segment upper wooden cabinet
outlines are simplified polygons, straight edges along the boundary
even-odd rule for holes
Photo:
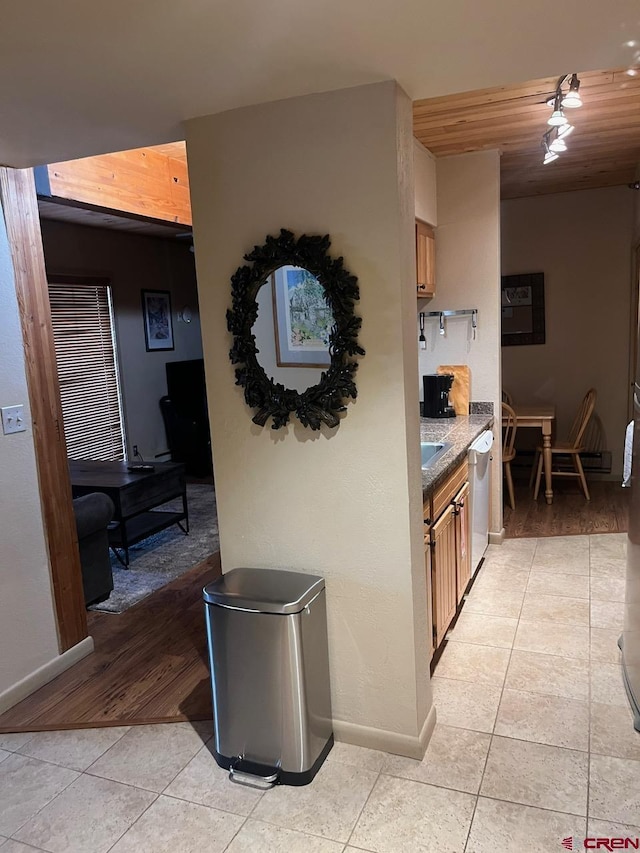
[[[415,224],[416,246],[417,292],[419,298],[435,296],[435,237],[433,227],[417,219]]]

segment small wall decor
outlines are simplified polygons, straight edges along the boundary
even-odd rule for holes
[[[286,426],[293,412],[303,425],[317,431],[323,424],[332,428],[339,424],[339,414],[346,410],[345,399],[357,397],[354,375],[358,365],[352,357],[365,355],[357,340],[362,320],[354,314],[354,304],[359,298],[357,279],[344,268],[342,257],[334,258],[328,255],[330,236],[296,236],[283,228],[277,237],[267,236],[264,245],[256,247],[243,258],[251,264],[239,267],[232,277],[232,307],[227,313],[227,327],[234,337],[229,359],[236,367],[236,384],[243,386],[246,404],[257,411],[251,420],[261,427],[271,418],[273,430]],[[288,331],[287,346],[290,350],[305,348],[296,346],[302,325],[314,346],[319,346],[328,327],[328,366],[321,372],[318,383],[300,391],[286,387],[267,375],[258,359],[259,351],[253,329],[258,313],[257,292],[273,278],[277,292],[279,278],[296,291],[295,310],[290,307],[289,323],[298,328],[293,341]],[[308,274],[288,277],[289,271],[296,269]],[[309,300],[297,299],[307,287]],[[322,286],[324,301],[318,299],[318,286]],[[276,338],[279,344],[280,325],[276,322]],[[313,364],[303,363],[308,369]]]
[[[545,336],[544,273],[502,276],[501,285],[502,346],[545,344]]]
[[[167,350],[173,350],[174,347],[170,291],[160,291],[142,290],[142,307],[146,347],[146,351]]]

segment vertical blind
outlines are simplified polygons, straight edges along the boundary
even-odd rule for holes
[[[113,324],[110,287],[105,283],[77,283],[56,278],[49,281],[49,291],[55,347],[68,456],[74,459],[120,460],[124,458],[123,424]]]

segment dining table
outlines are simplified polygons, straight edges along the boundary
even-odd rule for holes
[[[543,470],[545,481],[545,497],[547,504],[552,504],[553,500],[552,477],[552,463],[551,440],[556,414],[554,405],[521,405],[513,404],[512,407],[515,413],[517,428],[536,428],[541,430],[542,439]]]

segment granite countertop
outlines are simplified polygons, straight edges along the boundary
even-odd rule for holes
[[[423,501],[427,498],[430,494],[466,457],[469,447],[478,435],[493,425],[493,414],[474,414],[467,416],[458,416],[454,418],[440,419],[420,418],[420,441],[446,442],[452,445],[436,462],[432,467],[422,470]]]

